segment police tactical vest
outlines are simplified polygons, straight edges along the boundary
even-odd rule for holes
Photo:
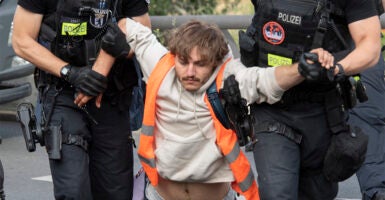
[[[258,63],[254,63],[259,66],[277,66],[291,64],[297,61],[299,57],[303,52],[307,52],[315,48],[322,47],[330,52],[337,52],[349,49],[350,39],[350,35],[348,32],[347,26],[343,24],[343,18],[344,13],[340,9],[336,8],[330,0],[271,0],[267,1],[259,0],[255,8],[256,11],[251,24],[247,31],[253,38],[255,42],[255,51]]]
[[[76,66],[82,66],[91,65],[95,60],[97,53],[100,48],[100,40],[107,28],[107,23],[114,19],[116,4],[119,1],[107,0],[58,0],[56,12],[51,14],[44,18],[43,23],[49,27],[41,30],[41,35],[45,32],[54,31],[54,37],[51,42],[51,51],[56,55],[65,61]],[[50,28],[52,30],[46,30]]]

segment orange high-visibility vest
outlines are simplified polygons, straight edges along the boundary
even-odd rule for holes
[[[168,52],[157,64],[150,76],[147,83],[146,94],[143,123],[140,136],[140,141],[138,151],[138,155],[142,165],[152,185],[156,186],[158,183],[158,173],[156,168],[155,155],[155,145],[154,136],[156,105],[156,97],[160,86],[164,78],[168,72],[175,64],[175,56]],[[220,121],[217,118],[206,95],[205,97],[205,101],[209,109],[214,121],[214,126],[216,130],[216,142],[225,158],[229,163],[235,179],[235,181],[231,184],[234,190],[243,195],[248,199],[253,200],[259,200],[259,191],[247,158],[241,150],[238,144],[237,137],[233,130],[224,128]],[[225,67],[227,62],[222,65],[216,80],[218,90],[221,84]]]

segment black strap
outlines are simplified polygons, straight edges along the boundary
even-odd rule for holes
[[[330,17],[330,11],[327,7],[327,0],[322,0],[318,2],[319,4],[317,10],[320,9],[318,10],[322,13],[321,14],[317,29],[314,36],[313,41],[311,48],[312,49],[318,48],[322,47],[323,40],[326,32],[327,32],[328,28],[328,24]]]
[[[258,123],[258,125],[254,126],[254,133],[257,134],[261,132],[272,132],[277,133],[281,135],[285,136],[293,141],[298,144],[300,144],[302,139],[302,135],[301,135],[288,126],[282,123],[274,121],[268,121],[264,122]]]
[[[207,90],[206,93],[208,97],[210,103],[213,109],[216,116],[223,126],[227,129],[231,128],[230,127],[230,123],[228,117],[225,112],[219,97],[216,85],[216,81],[213,81],[213,82]]]
[[[85,140],[82,136],[78,135],[67,134],[62,136],[62,142],[63,144],[74,145],[80,146],[82,148],[86,151],[88,150],[88,144],[87,140]]]
[[[330,15],[332,14],[338,16],[344,16],[344,11],[338,7],[332,2],[329,0],[320,0],[317,9],[317,11],[321,12],[321,15],[319,23],[316,32],[314,36],[312,45],[311,49],[322,47],[323,41],[325,34],[328,30],[328,29],[332,29],[338,38],[347,50],[349,47],[346,41],[337,28],[334,22],[331,18]]]
[[[136,58],[136,57],[131,58],[134,60],[132,61],[136,63],[134,63],[136,74],[137,74],[138,82],[138,87],[142,88],[142,75],[139,63],[137,59]]]

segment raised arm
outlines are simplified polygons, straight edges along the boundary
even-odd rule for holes
[[[102,48],[92,68],[95,71],[105,76],[107,76],[111,69],[113,64],[115,61],[115,57],[107,53]],[[144,14],[139,16],[133,17],[133,20],[137,21],[142,26],[147,28],[151,30],[151,25],[150,18],[147,12]],[[82,106],[86,104],[89,100],[93,98],[92,96],[88,96],[82,93],[79,93],[76,98],[74,102],[76,104],[79,106]],[[123,48],[125,41],[126,43],[124,36],[121,40],[117,39],[111,46],[112,48],[116,48],[114,46],[118,45],[122,47]],[[123,18],[119,20],[118,25],[122,30],[125,30],[126,22],[126,18]],[[100,107],[101,97],[101,95],[99,95],[96,101],[97,108],[98,107]],[[132,57],[133,55],[133,51],[131,50],[127,53],[126,57]],[[112,33],[114,34],[119,34],[122,32],[118,33],[116,31],[116,30]],[[121,52],[118,53],[121,54]]]
[[[298,70],[298,63],[283,66],[263,68],[255,67],[246,68],[238,59],[237,61],[231,62],[226,68],[224,76],[227,77],[232,74],[235,74],[235,77],[239,84],[241,95],[249,103],[257,102],[258,103],[266,102],[271,104],[279,101],[284,92],[290,88],[302,82],[305,78],[301,76]],[[327,69],[334,65],[334,57],[328,52],[320,48],[310,51],[318,55],[318,61],[321,65],[323,67]]]

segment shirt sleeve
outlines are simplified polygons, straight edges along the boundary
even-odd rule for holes
[[[120,8],[116,10],[118,10],[118,19],[120,19],[126,17],[134,17],[142,15],[148,12],[148,5],[149,1],[147,0],[121,0],[120,4]]]
[[[278,84],[274,74],[275,68],[273,67],[264,68],[258,67],[251,67],[247,68],[241,63],[239,59],[235,59],[237,60],[232,60],[227,63],[224,73],[224,79],[233,74],[235,75],[235,77],[239,84],[239,88],[241,93],[241,96],[246,99],[247,103],[250,104],[255,102],[258,103],[266,102],[272,104],[280,100],[284,92],[284,91]]]
[[[129,44],[131,48],[134,52],[138,61],[139,61],[143,74],[143,79],[146,83],[150,75],[153,69],[161,58],[169,51],[160,43],[152,32],[152,30],[145,26],[128,18],[127,17],[126,26],[126,39]]]
[[[55,2],[57,1],[49,0],[18,0],[18,5],[31,12],[41,14],[45,14],[53,12],[56,10],[56,6]]]
[[[346,16],[347,23],[349,24],[353,22],[372,17],[377,15],[377,9],[374,0],[346,0],[346,4],[344,9]]]

